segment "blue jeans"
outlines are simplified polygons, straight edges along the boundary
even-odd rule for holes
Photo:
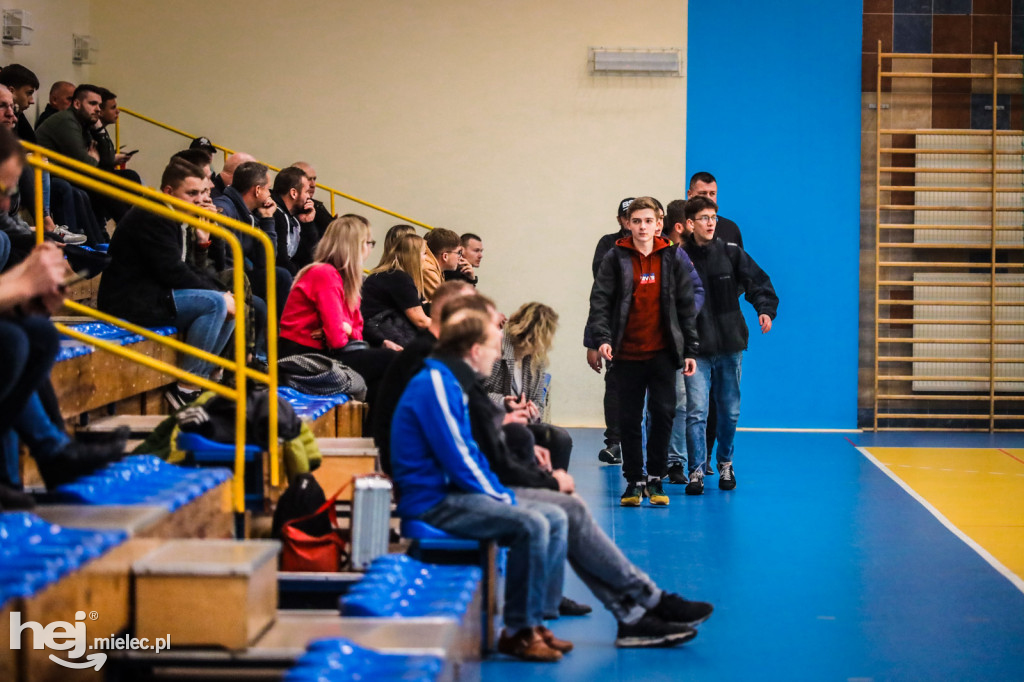
[[[42,463],[58,454],[70,441],[69,436],[51,420],[44,408],[37,391],[30,396],[12,428],[0,440],[2,456],[8,467],[7,478],[13,484],[19,484],[19,475],[18,471],[19,457],[18,444],[20,439],[28,448],[32,456],[38,463]]]
[[[175,323],[179,330],[186,332],[185,343],[218,356],[223,350],[234,328],[234,318],[227,318],[227,304],[222,293],[214,290],[192,289],[177,289],[172,292],[177,313]],[[213,367],[210,363],[187,355],[180,365],[182,369],[206,378],[212,373]]]
[[[565,512],[555,506],[541,502],[524,500],[521,506],[507,504],[483,494],[457,492],[449,494],[439,503],[421,515],[419,519],[452,535],[479,540],[493,540],[509,548],[506,582],[504,618],[505,626],[512,631],[542,625],[544,613],[557,587],[557,595],[561,595],[561,579],[556,577],[557,585],[552,584],[551,569],[560,565],[563,575],[567,549],[567,518]],[[557,614],[557,601],[553,608]]]
[[[675,410],[669,443],[668,458],[668,466],[685,466],[687,462],[687,401],[686,378],[680,370],[676,375],[675,392]]]
[[[720,464],[732,461],[736,428],[740,411],[740,386],[742,359],[742,352],[697,357],[697,371],[694,375],[686,378],[687,404],[687,445],[690,455],[688,471],[692,473],[697,467],[703,466],[707,458],[707,443],[706,436],[709,395],[713,393],[717,409],[717,430],[718,450],[717,459]]]
[[[579,577],[619,622],[636,623],[647,610],[656,606],[663,593],[652,580],[629,560],[596,522],[583,499],[576,495],[569,495],[549,489],[531,489],[515,488],[517,499],[524,504],[529,500],[551,504],[560,508],[567,514],[569,527],[568,561]]]

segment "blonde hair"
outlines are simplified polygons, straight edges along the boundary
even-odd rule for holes
[[[518,357],[532,356],[535,360],[534,367],[546,364],[548,351],[551,346],[558,323],[559,316],[551,307],[538,302],[532,302],[522,305],[508,320],[504,329],[505,336],[509,339]]]
[[[423,246],[425,242],[423,238],[415,234],[404,234],[393,247],[390,258],[386,263],[383,258],[381,263],[371,271],[371,274],[399,270],[409,275],[412,279],[419,293],[422,297],[423,291],[422,262]]]
[[[334,266],[341,274],[346,302],[351,309],[359,305],[363,263],[363,247],[370,235],[369,225],[357,217],[345,216],[334,220],[329,224],[316,248],[313,264],[324,263]],[[295,278],[297,282],[312,265],[302,269]]]

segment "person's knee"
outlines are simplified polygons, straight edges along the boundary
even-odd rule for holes
[[[23,320],[23,325],[27,333],[32,353],[38,358],[53,358],[60,350],[60,340],[58,332],[48,318],[40,317],[28,317]]]

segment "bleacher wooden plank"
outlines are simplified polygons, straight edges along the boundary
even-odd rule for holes
[[[69,418],[166,385],[171,382],[169,376],[102,350],[56,363],[50,373],[63,416]],[[176,352],[170,348],[151,340],[144,340],[130,347],[151,357],[173,364],[176,362]]]
[[[330,434],[336,437],[361,437],[363,434],[363,423],[367,407],[366,403],[354,400],[350,400],[336,409],[336,426],[334,434]]]
[[[344,438],[320,438],[316,441],[323,458],[321,466],[312,473],[327,495],[330,495],[351,481],[353,476],[378,472],[378,450],[374,447],[351,447],[351,443],[358,439]],[[350,485],[338,499],[344,500],[352,500],[352,488]]]

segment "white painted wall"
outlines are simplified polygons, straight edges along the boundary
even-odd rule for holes
[[[652,194],[666,202],[684,194],[685,82],[682,78],[610,78],[588,74],[588,46],[685,48],[687,3],[670,0],[641,0],[631,3],[596,0],[477,2],[446,0],[312,1],[288,4],[263,0],[156,3],[121,0],[91,0],[91,24],[103,47],[91,79],[118,92],[120,104],[281,166],[302,158],[317,165],[320,181],[428,223],[481,234],[486,242],[480,288],[509,313],[526,300],[541,300],[561,312],[561,325],[552,359],[554,420],[565,425],[600,425],[603,381],[586,366],[581,342],[591,278],[590,262],[598,236],[614,229],[615,204],[624,196]],[[168,156],[181,146],[180,139],[123,118],[122,143],[142,150],[132,164],[154,183]],[[371,218],[378,241],[395,219],[360,209]]]
[[[29,122],[34,123],[37,111],[41,112],[46,105],[51,84],[59,79],[77,83],[86,81],[90,74],[90,65],[76,66],[72,64],[72,34],[90,34],[90,7],[88,2],[77,2],[73,0],[19,0],[15,3],[9,0],[2,5],[3,9],[20,9],[28,11],[32,16],[34,29],[31,33],[31,45],[0,45],[0,65],[19,63],[31,69],[40,80],[40,90],[36,97],[38,109],[26,112]]]

